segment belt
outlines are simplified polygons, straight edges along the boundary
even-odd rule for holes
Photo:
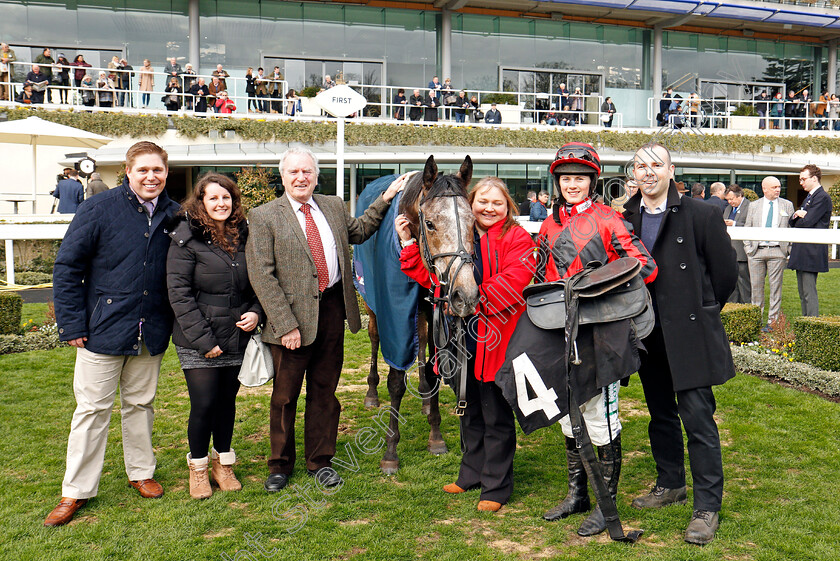
[[[781,246],[778,244],[759,244],[758,247],[760,249],[774,248],[778,248]]]
[[[342,283],[343,282],[339,281],[337,282],[331,286],[327,287],[321,294],[322,298],[340,290],[342,286]]]

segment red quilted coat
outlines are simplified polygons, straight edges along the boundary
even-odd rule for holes
[[[480,300],[476,313],[467,328],[476,334],[477,344],[475,366],[475,376],[479,381],[490,382],[495,381],[495,374],[503,364],[509,340],[525,307],[522,291],[531,282],[535,268],[534,245],[530,235],[521,227],[516,225],[502,235],[503,221],[499,221],[479,238],[483,281],[479,287]],[[403,272],[426,288],[431,288],[430,273],[426,270],[422,262],[417,243],[403,249],[400,256],[401,268]]]

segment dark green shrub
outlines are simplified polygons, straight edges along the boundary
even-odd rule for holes
[[[753,190],[748,188],[744,188],[743,190],[744,196],[745,197],[751,202],[756,201],[760,198],[757,193]]]
[[[759,307],[751,304],[741,304],[727,303],[721,311],[721,319],[729,340],[735,343],[745,343],[758,340],[762,324],[761,311]]]
[[[19,285],[30,286],[51,283],[52,281],[52,275],[46,273],[30,271],[23,271],[21,272],[16,272],[15,277],[15,283]]]
[[[15,334],[19,333],[21,324],[22,298],[19,294],[12,292],[0,292],[0,334]]]
[[[796,359],[825,370],[834,371],[840,371],[840,316],[823,316],[819,317],[799,317],[794,320],[795,343],[794,348]]]

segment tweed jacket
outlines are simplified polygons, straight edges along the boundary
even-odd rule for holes
[[[778,206],[777,219],[773,225],[776,228],[788,228],[788,222],[794,211],[793,203],[786,199],[779,197],[774,201]],[[766,198],[762,197],[749,207],[746,220],[744,224],[745,227],[766,227],[762,219],[764,204]],[[754,256],[758,249],[759,242],[753,241],[743,241],[744,248],[748,256]],[[789,243],[783,241],[778,244],[786,257],[789,253]]]
[[[267,317],[266,327],[263,331],[263,341],[279,345],[281,337],[296,328],[300,329],[302,346],[312,344],[316,338],[320,297],[318,287],[317,270],[304,233],[296,217],[287,194],[250,211],[249,216],[250,234],[245,247],[249,279]],[[344,202],[339,197],[316,194],[312,197],[325,216],[335,239],[343,288],[346,318],[351,332],[356,333],[362,326],[352,276],[349,244],[361,244],[375,233],[389,206],[380,195],[360,218],[351,217]]]

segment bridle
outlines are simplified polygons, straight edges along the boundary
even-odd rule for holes
[[[458,276],[465,265],[473,266],[473,256],[466,249],[457,201],[461,194],[449,191],[429,197],[424,196],[418,205],[419,233],[420,248],[427,266],[432,270],[436,259],[449,258],[445,268],[439,275],[432,275],[430,269],[430,278],[432,283],[430,300],[434,306],[432,330],[433,343],[438,350],[454,346],[456,360],[460,374],[458,397],[458,403],[455,408],[455,415],[463,416],[466,408],[466,382],[468,374],[468,352],[466,348],[466,328],[464,318],[452,316],[443,313],[444,304],[451,306],[451,282]],[[437,197],[451,197],[454,207],[458,246],[455,251],[432,254],[429,246],[425,215],[422,210],[423,203]],[[454,322],[454,334],[450,329],[450,321]],[[453,272],[453,265],[458,258],[460,260]]]

